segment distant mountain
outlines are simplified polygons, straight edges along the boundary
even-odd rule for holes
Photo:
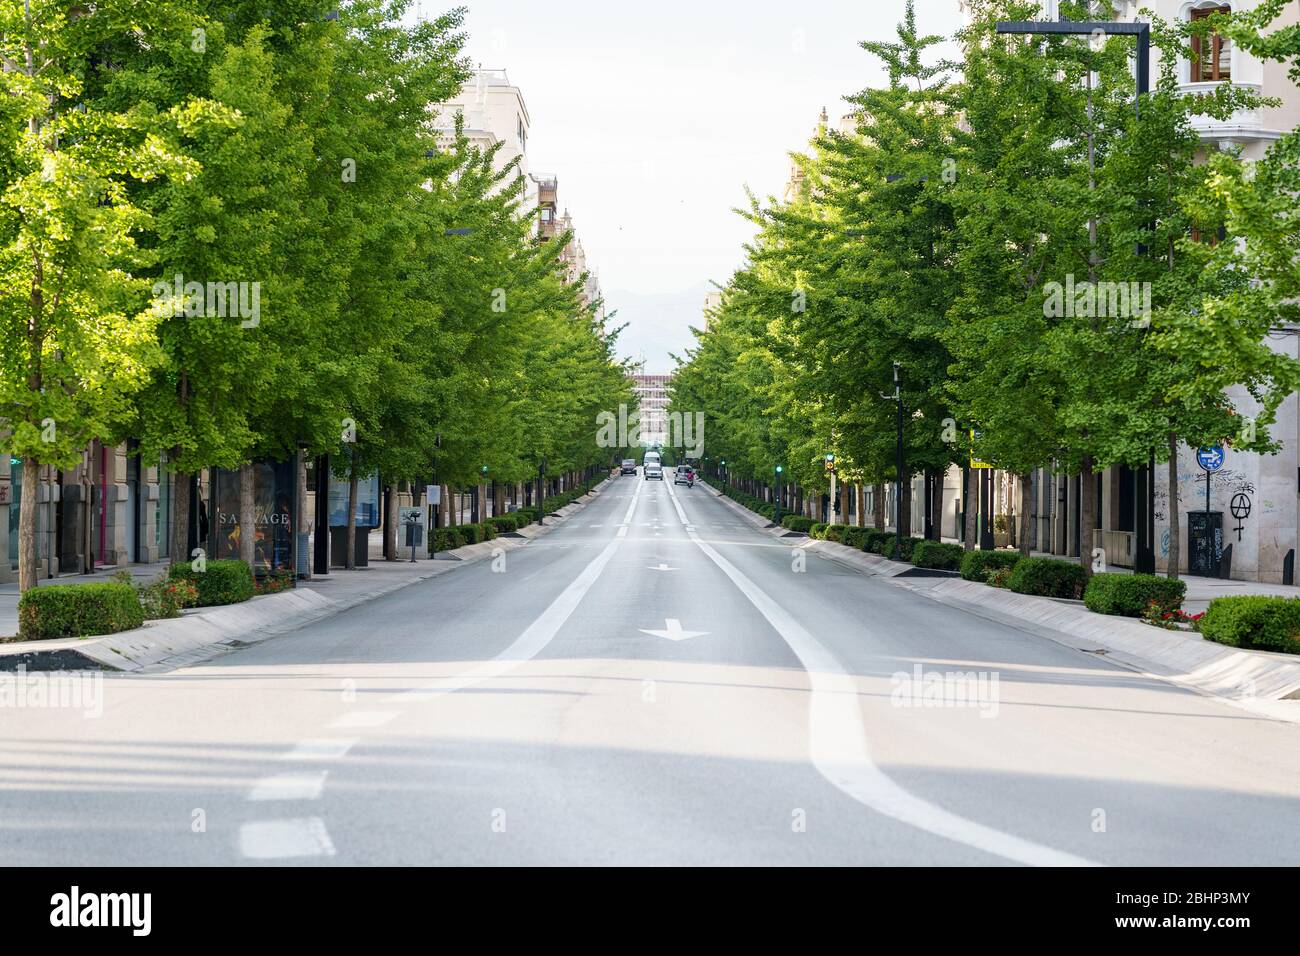
[[[614,290],[604,293],[607,309],[618,311],[613,325],[628,325],[618,340],[618,349],[621,355],[645,362],[645,374],[669,374],[675,367],[669,353],[681,355],[695,343],[689,328],[703,326],[703,305],[706,293],[714,289],[711,283],[705,282],[680,292],[645,294]]]

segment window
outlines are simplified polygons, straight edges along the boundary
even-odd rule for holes
[[[1231,79],[1231,40],[1211,32],[1203,36],[1193,36],[1192,41],[1193,56],[1190,75],[1191,82],[1217,82]],[[1191,18],[1193,22],[1206,18],[1216,13],[1229,13],[1230,9],[1227,5],[1191,10]]]

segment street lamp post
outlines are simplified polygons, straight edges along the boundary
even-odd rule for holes
[[[778,464],[775,468],[776,480],[775,513],[774,521],[776,525],[780,525],[782,519],[781,510],[781,480],[783,472],[783,466]]]
[[[893,365],[893,379],[894,389],[892,395],[882,393],[882,398],[896,402],[896,479],[895,512],[895,533],[891,558],[896,561],[901,560],[901,539],[903,532],[901,525],[901,509],[904,462],[903,437],[903,407],[900,383],[900,363],[896,361]]]
[[[1104,37],[1110,35],[1134,36],[1136,40],[1136,83],[1135,114],[1140,120],[1142,101],[1149,91],[1150,27],[1149,23],[1110,21],[1073,21],[1062,19],[1058,21],[1000,21],[995,25],[998,34],[1067,35],[1084,35]],[[1135,499],[1145,505],[1146,513],[1137,515],[1134,570],[1140,573],[1153,573],[1155,569],[1154,538],[1155,494],[1155,456],[1153,452],[1143,474],[1143,468],[1136,471]],[[1139,255],[1145,250],[1139,242]]]

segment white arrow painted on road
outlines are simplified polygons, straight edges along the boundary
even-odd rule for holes
[[[676,569],[664,563],[661,563],[657,566],[648,566],[649,569],[659,571],[675,571]]]
[[[696,632],[683,630],[679,619],[665,619],[666,630],[660,630],[640,629],[643,633],[668,639],[674,641],[683,641],[698,636],[704,636],[711,632]]]

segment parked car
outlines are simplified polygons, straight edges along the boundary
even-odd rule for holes
[[[661,458],[657,453],[652,452],[645,454],[643,470],[645,480],[655,479],[664,480]]]
[[[637,467],[634,459],[625,459],[621,461],[620,476],[625,476],[630,475],[635,476]]]
[[[678,465],[675,472],[674,484],[685,484],[689,487],[693,487],[693,483],[695,475],[693,468],[688,465]]]

